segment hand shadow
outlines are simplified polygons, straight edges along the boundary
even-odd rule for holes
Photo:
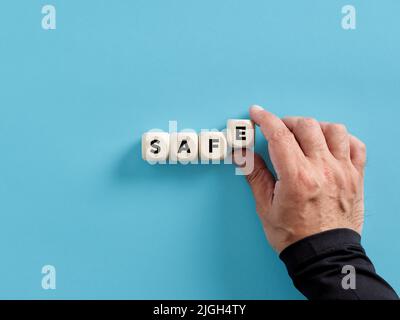
[[[193,163],[183,164],[179,163],[173,164],[155,164],[153,165],[142,159],[141,154],[141,141],[136,141],[122,156],[117,163],[114,174],[114,179],[119,183],[137,183],[141,180],[149,180],[154,179],[159,183],[171,181],[171,179],[185,180],[186,181],[195,179],[201,175],[217,172],[219,166],[223,165],[223,163],[215,165],[211,164],[191,164]]]

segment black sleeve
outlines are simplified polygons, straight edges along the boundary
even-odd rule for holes
[[[289,246],[281,252],[280,257],[287,267],[288,272],[294,283],[295,287],[309,299],[326,299],[367,300],[398,299],[397,294],[386,281],[377,274],[372,263],[367,256],[361,244],[361,236],[356,232],[349,229],[334,229],[307,237]]]

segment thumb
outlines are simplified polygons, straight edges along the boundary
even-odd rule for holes
[[[241,167],[246,167],[246,171],[242,169],[245,175],[246,179],[250,186],[254,196],[257,203],[264,203],[272,201],[273,194],[275,185],[275,180],[273,176],[267,167],[264,161],[260,155],[251,151],[247,149],[245,150],[241,150],[245,152],[244,156],[244,160],[245,164],[243,165],[243,154],[240,152],[235,152],[233,158],[233,159],[236,164],[240,163]],[[251,165],[252,162],[252,167],[249,171],[249,164]]]

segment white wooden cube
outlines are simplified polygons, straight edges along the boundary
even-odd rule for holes
[[[224,133],[217,131],[202,131],[199,136],[199,149],[200,159],[203,161],[208,161],[210,160],[214,161],[219,160],[223,160],[227,155],[227,141]]]
[[[254,146],[255,138],[255,126],[253,121],[246,119],[229,119],[227,122],[227,140],[230,147],[235,148],[251,148]]]
[[[178,161],[184,164],[191,162],[198,162],[198,150],[199,148],[198,137],[197,133],[193,132],[174,132],[170,134],[170,152],[169,157],[170,161]]]
[[[142,156],[144,160],[151,162],[164,162],[167,160],[169,153],[169,133],[165,132],[156,132],[150,131],[142,134]]]

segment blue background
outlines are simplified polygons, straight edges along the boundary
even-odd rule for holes
[[[247,117],[247,107],[255,102],[280,115],[303,115],[346,124],[351,132],[366,142],[369,156],[366,175],[366,218],[363,242],[379,273],[400,292],[399,207],[400,65],[400,2],[396,0],[350,1],[357,8],[357,30],[347,32],[341,28],[341,9],[348,1],[185,0],[85,1],[1,1],[0,3],[0,298],[161,298],[258,299],[303,298],[292,285],[284,266],[265,240],[250,191],[243,177],[235,175],[232,165],[196,166],[151,166],[140,159],[140,135],[151,128],[168,129],[168,120],[177,120],[179,129],[223,128],[228,118]],[[41,28],[41,7],[49,2],[57,8],[57,30],[46,31]],[[57,268],[57,290],[41,289],[41,267],[48,263]],[[266,144],[258,131],[257,150],[264,151]]]

